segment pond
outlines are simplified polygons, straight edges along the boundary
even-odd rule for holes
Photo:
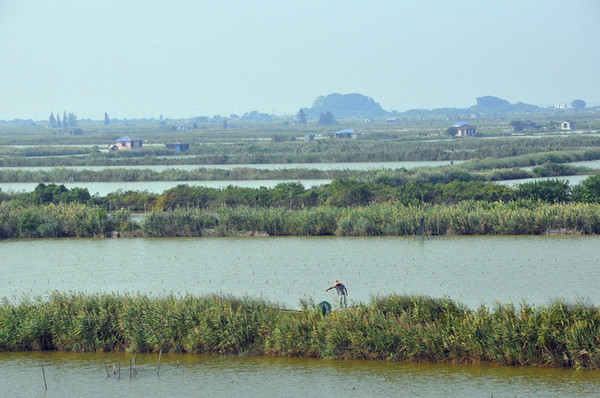
[[[259,396],[268,397],[324,397],[334,394],[345,397],[446,397],[586,397],[595,395],[600,388],[600,373],[557,369],[523,368],[365,361],[237,357],[214,357],[198,355],[168,354],[161,355],[161,366],[158,370],[158,355],[138,355],[136,359],[137,374],[128,369],[135,355],[123,353],[0,353],[1,392],[4,397],[96,397],[101,396],[124,397],[194,397],[198,396],[219,397]]]
[[[46,298],[52,291],[141,293],[158,296],[172,292],[177,295],[215,293],[257,297],[291,308],[299,308],[300,299],[336,301],[333,292],[323,292],[337,278],[348,286],[350,303],[368,302],[372,296],[396,293],[448,297],[472,308],[510,302],[516,303],[545,304],[554,299],[578,300],[599,305],[600,295],[597,261],[600,256],[600,236],[532,236],[462,237],[407,237],[375,238],[321,237],[145,239],[51,239],[0,241],[2,272],[0,279],[0,296],[12,301],[19,301],[25,296]],[[158,355],[138,355],[138,375],[130,378],[128,369],[133,353],[75,353],[45,352],[41,353],[0,353],[0,395],[14,397],[170,396],[177,397],[284,396],[288,397],[325,396],[333,392],[348,397],[383,396],[437,397],[444,396],[503,397],[588,397],[600,391],[600,372],[553,369],[363,361],[239,357],[235,356],[217,357],[189,354],[162,354],[159,376],[157,370]],[[48,388],[45,393],[42,364]]]
[[[306,237],[145,239],[139,238],[105,239],[49,239],[0,241],[0,257],[3,263],[0,287],[0,296],[18,300],[25,294],[46,297],[53,291],[102,292],[137,292],[151,294],[201,294],[216,293],[258,297],[292,308],[300,308],[300,299],[335,302],[335,292],[323,292],[336,279],[341,279],[348,288],[350,302],[369,302],[372,295],[415,294],[437,297],[447,296],[472,308],[482,305],[493,306],[496,301],[501,303],[525,301],[532,304],[546,304],[552,299],[581,300],[600,304],[600,279],[595,277],[600,256],[600,236],[543,236],[407,237]]]

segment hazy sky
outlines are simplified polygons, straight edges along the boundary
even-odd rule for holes
[[[568,103],[579,97],[589,104],[600,104],[600,0],[404,1],[361,0],[201,1],[101,0],[59,1],[0,0],[0,119],[29,118],[39,120],[47,118],[51,112],[74,112],[79,119],[103,119],[105,111],[113,118],[167,117],[172,118],[257,111],[277,114],[296,113],[300,107],[310,107],[316,97],[333,93],[360,93],[373,98],[385,109],[403,111],[414,108],[465,107],[475,104],[477,96],[494,95],[514,103],[520,101],[540,105]]]

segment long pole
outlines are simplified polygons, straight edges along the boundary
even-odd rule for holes
[[[42,363],[43,380],[44,378],[45,391],[47,391],[47,384],[45,374],[44,366]]]
[[[161,358],[162,352],[162,348],[159,352],[158,362],[157,367],[157,376],[159,375],[160,365]]]

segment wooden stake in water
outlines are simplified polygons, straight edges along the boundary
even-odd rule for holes
[[[104,365],[105,365],[106,372],[107,374],[107,378],[111,376],[110,375],[106,362]]]
[[[47,384],[45,374],[44,366],[42,363],[43,380],[44,378],[45,391],[47,391]]]
[[[130,372],[130,380],[132,377],[132,361],[130,358],[129,374]]]
[[[159,355],[157,367],[157,376],[159,375],[160,365],[161,358],[162,352],[162,348],[159,352]]]

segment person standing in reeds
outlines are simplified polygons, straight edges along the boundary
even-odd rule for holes
[[[340,281],[341,280],[334,280],[334,285],[326,289],[325,292],[326,292],[334,288],[336,289],[338,295],[340,308],[345,308],[347,307],[346,298],[347,294],[348,296],[348,292],[346,288]]]

